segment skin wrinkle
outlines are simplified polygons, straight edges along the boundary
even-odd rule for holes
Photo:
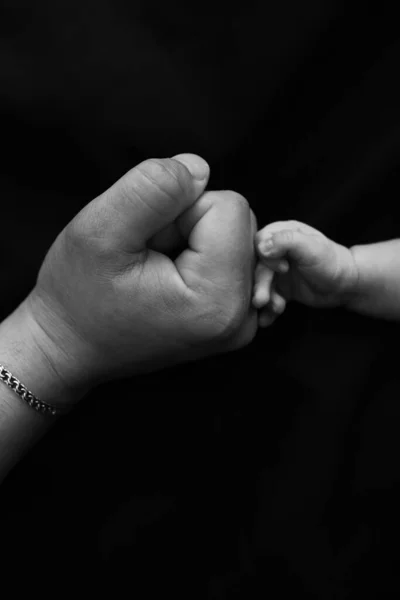
[[[168,173],[167,178],[161,176],[159,181],[146,170],[139,165],[137,169],[146,181],[150,182],[151,186],[155,188],[157,198],[161,195],[166,196],[173,206],[176,204],[176,199],[186,194],[187,192],[180,179],[172,169],[170,170],[164,165],[153,159],[150,161],[158,165],[164,173]],[[136,189],[132,188],[132,190],[137,198],[138,196],[146,206],[158,214],[159,216],[164,217],[168,216],[169,211],[164,212],[158,209],[156,204],[153,206],[149,204],[143,199],[141,194]],[[179,193],[176,193],[176,185],[179,189]],[[171,178],[167,183],[165,179]],[[147,194],[147,185],[145,187]]]

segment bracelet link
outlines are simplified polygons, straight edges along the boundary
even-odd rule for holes
[[[42,414],[53,416],[57,416],[61,414],[61,410],[51,405],[40,400],[19,381],[6,367],[0,364],[0,379],[33,409]]]

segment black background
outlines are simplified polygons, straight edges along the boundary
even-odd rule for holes
[[[337,310],[311,310],[293,303],[271,329],[260,330],[252,344],[241,351],[99,387],[53,430],[9,476],[1,489],[0,543],[2,576],[15,571],[15,591],[21,584],[57,596],[63,592],[107,593],[112,597],[158,598],[164,596],[211,599],[296,598],[346,599],[400,597],[398,529],[400,467],[398,325]],[[186,1],[0,0],[1,265],[1,319],[5,318],[33,287],[42,260],[59,231],[88,202],[139,161],[188,151],[202,155],[211,165],[210,189],[234,189],[247,197],[261,227],[273,220],[295,219],[307,222],[347,246],[398,237],[400,113],[400,40],[394,8],[384,2],[365,4],[282,0],[278,3],[248,0],[235,7],[225,0]]]

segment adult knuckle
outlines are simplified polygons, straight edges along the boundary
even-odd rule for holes
[[[110,255],[112,255],[112,249],[107,241],[107,237],[102,234],[101,228],[96,228],[95,224],[91,218],[74,218],[64,229],[61,233],[58,239],[65,256],[68,261],[72,264],[76,264],[76,262],[85,262],[88,256],[96,256],[99,265],[102,258],[106,259]]]
[[[223,192],[222,199],[234,205],[240,209],[245,209],[250,211],[250,206],[248,200],[244,196],[237,192],[232,190],[224,190]]]
[[[81,214],[78,214],[68,223],[63,232],[65,241],[69,246],[88,245],[94,238],[94,231],[93,219],[86,217]]]

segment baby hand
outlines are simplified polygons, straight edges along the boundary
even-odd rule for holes
[[[329,239],[316,229],[297,221],[283,221],[270,224],[257,232],[255,243],[259,261],[256,268],[253,304],[257,309],[263,309],[258,323],[262,326],[270,324],[283,311],[288,300],[294,300],[313,307],[334,307],[344,303],[348,291],[353,289],[358,276],[356,264],[351,250]]]
[[[284,273],[288,271],[289,266],[286,260],[276,259],[272,259],[268,261],[259,259],[255,269],[255,279],[252,302],[255,309],[260,310],[258,324],[261,327],[266,327],[270,325],[275,321],[277,317],[283,313],[286,307],[286,299],[278,292],[276,284],[277,278],[277,273]]]

